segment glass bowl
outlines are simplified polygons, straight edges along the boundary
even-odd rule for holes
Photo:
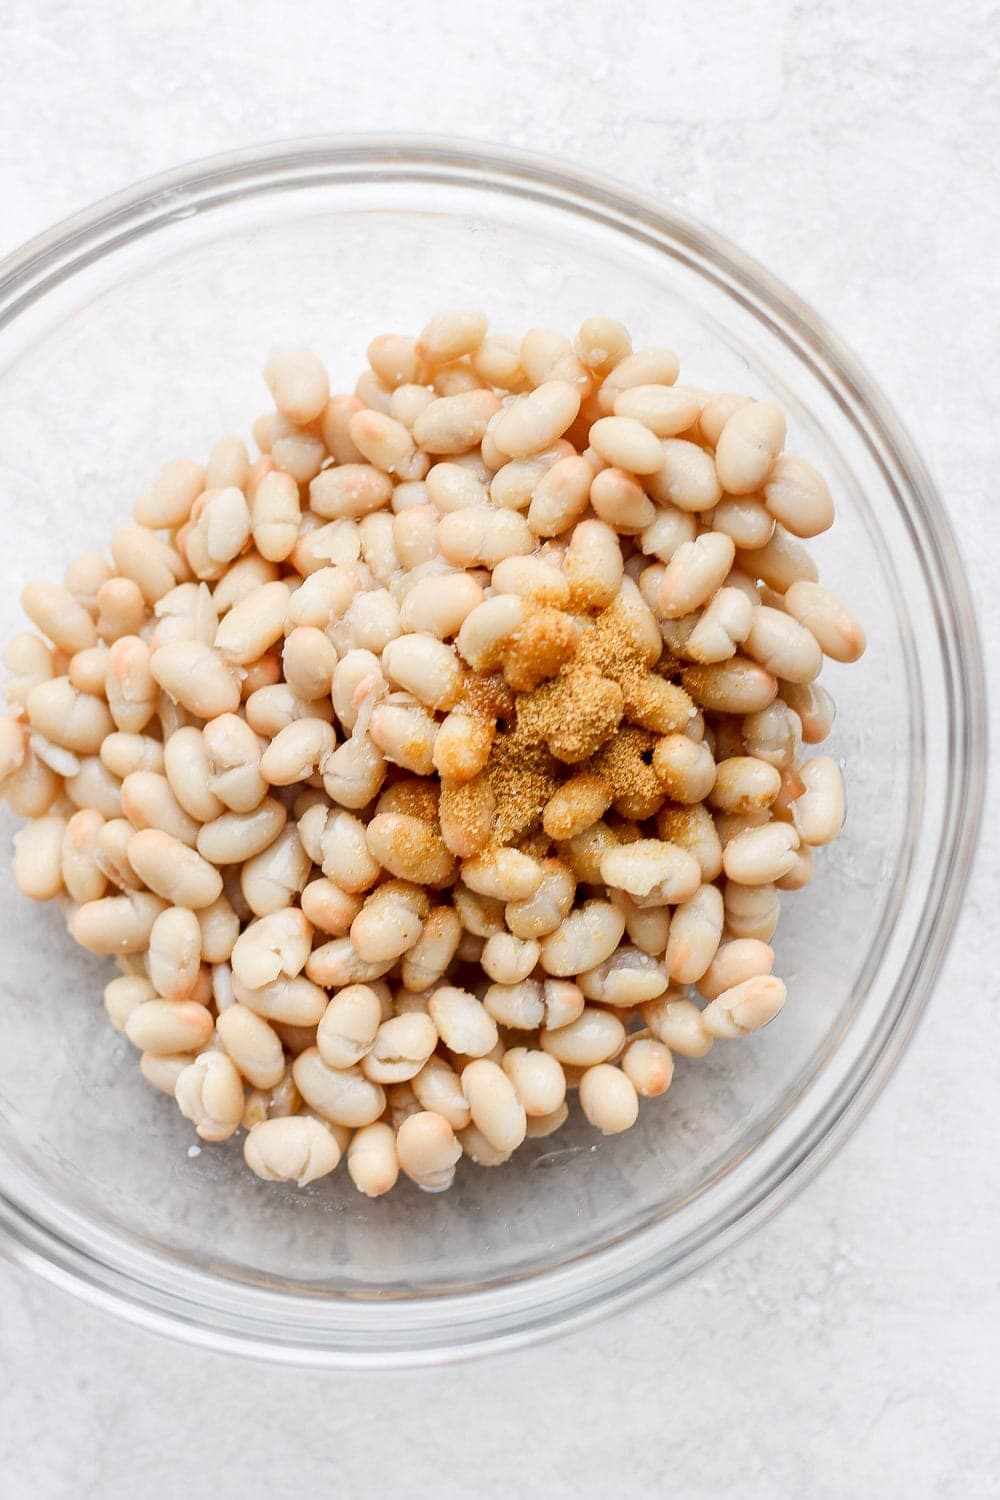
[[[849,822],[807,890],[787,899],[776,943],[791,1002],[766,1031],[678,1067],[674,1085],[625,1136],[600,1139],[577,1117],[556,1137],[530,1143],[503,1169],[462,1168],[453,1192],[430,1197],[405,1184],[383,1201],[362,1200],[342,1172],[303,1191],[261,1183],[246,1172],[238,1146],[192,1148],[192,1127],[140,1078],[131,1049],[106,1021],[100,1000],[107,966],[73,948],[55,906],[35,906],[15,893],[6,852],[0,862],[4,946],[0,1080],[0,1232],[11,1254],[55,1281],[141,1323],[209,1345],[315,1364],[354,1366],[428,1362],[516,1344],[580,1323],[677,1279],[762,1221],[818,1168],[882,1087],[924,1006],[962,898],[979,811],[984,762],[983,687],[972,609],[949,527],[923,465],[883,397],[812,311],[738,250],[668,208],[559,164],[470,144],[403,140],[322,140],[249,151],[183,168],[100,204],[31,243],[0,266],[0,481],[6,542],[0,564],[0,637],[22,627],[18,590],[32,576],[58,577],[71,556],[106,539],[149,474],[174,453],[205,454],[218,433],[244,430],[267,402],[259,371],[273,343],[309,343],[327,358],[336,385],[352,382],[375,330],[416,328],[439,306],[483,305],[496,327],[574,326],[598,310],[623,319],[636,339],[676,347],[687,383],[775,397],[789,413],[789,450],[807,456],[832,480],[839,525],[815,544],[822,574],[862,614],[871,646],[860,667],[824,669],[840,710],[831,748],[847,770]],[[0,830],[6,850],[14,822],[5,812]]]

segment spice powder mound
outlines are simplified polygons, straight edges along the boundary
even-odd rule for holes
[[[616,811],[627,817],[652,817],[666,797],[650,761],[658,735],[684,728],[694,711],[689,695],[666,678],[678,666],[669,655],[651,662],[652,654],[631,629],[627,614],[616,602],[589,619],[575,619],[548,605],[534,605],[503,651],[503,675],[512,697],[494,739],[484,773],[494,800],[492,841],[507,845],[523,840],[537,830],[547,803],[561,784],[584,773],[595,773],[605,782]],[[488,686],[469,687],[465,697],[471,711],[491,718],[501,695],[495,675]]]

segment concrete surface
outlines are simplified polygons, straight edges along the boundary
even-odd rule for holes
[[[856,1136],[810,1188],[766,1229],[683,1286],[585,1334],[515,1357],[446,1371],[372,1378],[327,1377],[202,1355],[122,1327],[6,1265],[0,1266],[0,1490],[8,1500],[281,1496],[312,1488],[330,1496],[485,1497],[720,1496],[971,1500],[1000,1493],[1000,1276],[996,1160],[1000,991],[994,956],[999,865],[992,833],[934,1004],[897,1077]],[[111,1],[9,0],[0,12],[0,252],[97,197],[180,160],[268,138],[379,127],[448,131],[556,152],[678,202],[741,243],[815,304],[863,358],[907,420],[940,483],[980,596],[987,649],[1000,645],[996,578],[1000,290],[996,148],[1000,132],[1000,6],[985,0],[816,3],[703,0],[696,6],[510,0],[502,7],[441,3],[347,5],[165,0],[154,9]]]

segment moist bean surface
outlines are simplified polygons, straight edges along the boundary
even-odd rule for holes
[[[835,498],[772,402],[683,384],[671,349],[639,346],[614,318],[590,316],[571,337],[546,327],[493,335],[479,310],[439,311],[416,335],[378,334],[353,394],[332,391],[324,361],[306,348],[274,350],[263,371],[275,407],[251,424],[258,452],[226,433],[205,458],[171,457],[146,484],[106,547],[67,562],[62,581],[27,581],[21,599],[30,627],[6,645],[0,737],[0,792],[25,824],[14,836],[14,880],[25,899],[61,901],[72,938],[121,967],[103,993],[108,1019],[135,1046],[141,1072],[211,1145],[237,1139],[254,1174],[300,1188],[339,1169],[369,1198],[407,1182],[429,1193],[449,1188],[463,1159],[490,1168],[563,1126],[575,1098],[584,1121],[606,1137],[625,1131],[688,1063],[771,1022],[788,994],[775,968],[781,900],[810,881],[847,816],[842,764],[815,749],[832,733],[834,702],[818,679],[825,659],[852,664],[866,649],[863,627],[803,545],[835,522]]]

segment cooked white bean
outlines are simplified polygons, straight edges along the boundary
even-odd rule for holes
[[[620,1068],[604,1063],[587,1069],[580,1080],[579,1093],[581,1108],[588,1121],[606,1135],[619,1133],[630,1128],[636,1121],[638,1114],[638,1097],[636,1089],[629,1077]]]
[[[410,1179],[426,1191],[436,1192],[446,1190],[453,1180],[455,1165],[462,1155],[462,1148],[449,1121],[433,1111],[420,1111],[407,1117],[400,1125],[396,1139],[399,1166]]]
[[[106,679],[109,654],[108,649],[103,642],[95,646],[76,653],[69,660],[67,674],[72,685],[77,691],[98,696],[106,696]]]
[[[634,474],[646,475],[655,473],[662,467],[663,457],[661,444],[649,428],[633,417],[620,415],[602,417],[590,427],[589,443],[606,463]]]
[[[525,601],[518,595],[498,594],[473,608],[458,631],[456,643],[458,652],[471,667],[478,671],[485,671],[495,666],[503,645],[522,623],[526,616]]]
[[[682,673],[682,684],[696,704],[712,713],[751,714],[764,708],[777,697],[778,685],[776,677],[756,662],[738,655],[720,663],[688,668]]]
[[[697,987],[706,1000],[713,1000],[724,992],[749,979],[770,973],[774,963],[774,951],[766,942],[751,938],[729,939],[722,943],[708,968],[696,981]]]
[[[105,893],[107,880],[98,862],[99,839],[105,820],[95,809],[82,809],[72,815],[65,824],[60,853],[62,883],[71,899],[79,903],[100,899]]]
[[[150,979],[158,995],[168,1001],[182,1001],[191,997],[199,980],[201,961],[201,931],[196,915],[188,908],[168,907],[155,918],[149,935],[147,961]]]
[[[745,641],[750,632],[754,615],[754,606],[739,589],[722,586],[707,604],[684,643],[682,654],[701,664],[715,663],[730,659],[735,655],[738,645]]]
[[[802,726],[798,714],[782,699],[778,699],[765,709],[744,719],[742,729],[743,742],[748,753],[784,771],[796,763],[802,744]]]
[[[724,496],[712,512],[710,517],[712,528],[717,532],[726,534],[732,539],[737,549],[750,552],[765,545],[772,535],[775,524],[774,518],[757,496]]]
[[[121,817],[122,813],[121,792],[123,783],[111,774],[97,757],[81,757],[79,772],[65,780],[62,789],[76,808],[93,807],[108,819]],[[47,811],[60,788],[59,779],[45,766],[29,742],[29,751],[24,764],[9,780],[4,793],[12,810],[20,816],[37,816]]]
[[[467,887],[478,894],[507,902],[521,901],[532,897],[540,886],[543,873],[538,861],[516,849],[501,847],[464,861],[462,865],[462,879]]]
[[[764,975],[748,979],[721,994],[708,1005],[702,1013],[702,1022],[713,1035],[725,1039],[736,1039],[765,1025],[781,1010],[787,995],[787,988],[780,979],[772,975]]]
[[[626,893],[614,890],[610,893],[614,904],[624,913],[626,932],[632,944],[643,953],[659,959],[664,954],[669,936],[670,918],[670,908],[666,906],[654,907],[639,907]]]
[[[214,718],[204,726],[202,738],[210,772],[205,789],[232,813],[250,814],[262,803],[266,790],[266,784],[260,772],[261,742],[247,723],[234,713],[225,713]]]
[[[694,516],[673,506],[663,506],[659,510],[655,520],[641,532],[640,543],[643,553],[655,556],[665,563],[669,563],[682,546],[694,540],[697,530],[697,523]],[[665,573],[665,568],[652,565],[640,574],[638,582],[642,596],[651,607],[658,607],[659,590]]]
[[[542,1024],[545,1013],[542,984],[539,980],[525,979],[519,982],[493,984],[485,991],[482,1004],[497,1023],[511,1029],[532,1031]]]
[[[768,943],[776,930],[780,911],[780,898],[773,885],[767,884],[754,888],[729,880],[724,888],[727,932],[735,938],[752,938]]]
[[[597,516],[623,534],[645,533],[656,521],[657,508],[636,480],[622,468],[606,468],[593,477],[590,490],[591,504]],[[655,444],[656,440],[647,434]]]
[[[661,960],[642,951],[622,945],[608,958],[594,968],[579,974],[578,983],[584,997],[608,1006],[627,1008],[640,1004],[662,994],[668,985],[667,971]]]
[[[300,975],[293,978],[282,977],[270,983],[250,990],[233,980],[235,999],[266,1019],[291,1026],[316,1027],[325,1010],[329,998],[324,989],[307,977]]]
[[[679,368],[677,356],[670,350],[660,347],[653,347],[627,354],[615,362],[613,369],[606,376],[598,393],[598,404],[602,412],[609,413],[614,411],[616,401],[623,391],[639,386],[672,386],[676,380]]]
[[[59,676],[33,686],[27,695],[26,708],[32,728],[54,744],[78,754],[92,755],[97,753],[105,736],[113,731],[115,725],[106,703],[96,696],[78,692],[66,676]]]
[[[536,327],[528,330],[521,339],[519,349],[521,366],[529,382],[535,386],[551,380],[564,380],[575,385],[586,395],[590,390],[592,382],[588,371],[578,358],[571,341],[553,329]]]
[[[697,444],[681,438],[667,438],[660,442],[662,461],[660,468],[646,479],[647,492],[661,504],[670,505],[686,512],[705,512],[713,509],[721,499],[722,489],[711,456]]]
[[[15,883],[22,894],[34,900],[43,901],[53,899],[63,889],[62,856],[63,843],[68,822],[60,816],[50,815],[37,818],[14,834],[14,871]]]
[[[347,1170],[356,1188],[367,1197],[379,1197],[390,1191],[397,1183],[400,1167],[396,1145],[396,1135],[391,1126],[384,1122],[375,1122],[357,1130],[353,1133],[347,1153]]]
[[[862,627],[844,603],[831,591],[810,580],[798,580],[789,587],[784,597],[784,607],[816,640],[824,654],[836,661],[850,663],[859,659],[866,647],[866,638]]]
[[[278,410],[292,422],[304,424],[316,419],[325,409],[330,393],[327,372],[318,357],[309,350],[301,348],[280,348],[272,351],[264,368],[264,377]]]
[[[581,391],[566,380],[549,380],[539,385],[529,394],[515,399],[498,420],[493,431],[494,440],[501,451],[512,458],[523,458],[547,448],[573,423],[580,409]]]
[[[99,552],[82,552],[73,558],[63,575],[63,584],[93,619],[97,612],[97,591],[112,575],[111,565],[103,559]]]
[[[430,709],[446,709],[454,706],[461,688],[462,670],[454,649],[432,634],[415,634],[401,636],[387,645],[382,653],[382,665],[390,680],[413,695]]]
[[[280,1039],[268,1022],[244,1005],[235,1002],[219,1013],[216,1029],[222,1045],[241,1075],[256,1089],[273,1089],[283,1079],[285,1066],[284,1052]]]
[[[705,604],[722,584],[731,569],[736,550],[730,537],[708,531],[693,541],[682,544],[673,555],[660,582],[658,608],[669,620],[685,615]]]
[[[716,441],[716,468],[723,487],[729,494],[742,495],[758,491],[767,479],[784,442],[786,427],[784,415],[775,404],[757,400],[737,408],[726,422]]]
[[[818,578],[816,564],[807,550],[780,526],[776,525],[770,540],[763,547],[737,555],[738,566],[751,577],[759,580],[782,595],[796,582],[802,580],[816,582]]]
[[[170,697],[190,712],[205,720],[221,714],[235,711],[240,702],[240,685],[234,673],[214,649],[196,640],[179,640],[160,647],[151,654],[150,665],[153,677]]]
[[[214,642],[215,648],[224,661],[238,665],[246,665],[256,661],[276,642],[282,639],[289,596],[288,584],[279,581],[264,584],[250,593],[231,608],[220,624]]]
[[[226,1140],[235,1133],[241,1122],[244,1105],[243,1085],[234,1063],[223,1052],[212,1051],[203,1053],[179,1074],[175,1087],[175,1097],[182,1114],[195,1124],[197,1133],[204,1140],[214,1142]]]
[[[617,533],[603,521],[585,519],[574,528],[565,554],[564,571],[580,604],[594,608],[605,608],[613,602],[621,586],[623,574],[623,560]]]
[[[496,1023],[481,1002],[469,992],[452,986],[443,986],[434,991],[428,1003],[429,1014],[442,1040],[452,1053],[469,1057],[484,1057],[497,1045],[498,1035]]]
[[[163,900],[147,892],[131,891],[124,896],[107,896],[80,906],[70,920],[70,931],[76,942],[91,952],[102,955],[116,955],[139,952],[146,949],[154,922],[165,907]]]
[[[491,568],[507,557],[531,554],[536,544],[535,537],[523,516],[518,512],[487,507],[471,507],[442,516],[437,526],[437,541],[441,554],[451,564],[461,567],[485,566]]]
[[[378,879],[382,868],[368,849],[365,825],[350,813],[340,809],[330,809],[319,805],[311,808],[298,822],[299,835],[312,860],[322,868],[324,875],[343,890],[352,893],[369,889]]]
[[[564,1102],[566,1091],[566,1079],[561,1066],[555,1057],[543,1051],[517,1046],[506,1051],[501,1065],[511,1082],[528,1119],[541,1119],[558,1111]]]
[[[151,890],[173,904],[196,910],[211,906],[222,894],[222,878],[218,871],[195,850],[169,834],[154,828],[137,831],[129,840],[127,850],[129,863],[140,878]]]
[[[336,746],[336,735],[332,725],[321,719],[303,718],[283,727],[260,756],[260,773],[264,780],[272,786],[288,786],[309,778]]]
[[[227,811],[211,822],[202,826],[197,835],[197,849],[204,858],[217,865],[239,863],[264,850],[279,834],[286,820],[286,810],[282,804],[271,798],[265,798],[253,811],[246,813]]]
[[[403,881],[391,881],[377,888],[366,900],[364,906],[351,925],[350,937],[361,959],[367,963],[379,963],[400,958],[419,938],[429,904],[425,891]]]
[[[825,480],[804,459],[782,455],[774,462],[763,488],[764,500],[771,515],[789,532],[798,537],[813,537],[828,529],[834,522],[834,504]]]
[[[435,637],[442,641],[457,634],[468,616],[484,600],[483,588],[465,572],[419,580],[407,593],[400,610],[400,623],[404,631],[421,633],[424,637]]]
[[[410,1080],[421,1070],[437,1045],[438,1034],[434,1023],[428,1015],[416,1012],[393,1016],[380,1024],[373,1045],[361,1061],[361,1069],[365,1077],[381,1084],[394,1084]]]
[[[566,980],[546,978],[543,983],[543,994],[545,1010],[545,1025],[551,1031],[567,1025],[582,1014],[584,1007],[584,997],[578,985]]]
[[[339,746],[325,762],[322,768],[323,787],[331,800],[347,808],[356,809],[365,807],[379,791],[387,773],[387,764],[384,757],[367,736],[362,735],[351,739]]]
[[[667,1046],[655,1037],[641,1037],[629,1043],[622,1056],[621,1069],[640,1097],[659,1097],[668,1090],[673,1077],[674,1066],[672,1054]]]
[[[297,1055],[292,1070],[294,1081],[305,1102],[322,1117],[333,1124],[357,1127],[373,1123],[383,1112],[386,1102],[385,1093],[381,1085],[367,1078],[358,1067],[334,1070],[328,1067],[316,1047],[312,1047]]]
[[[554,537],[566,530],[576,522],[587,508],[594,473],[586,460],[574,454],[569,454],[546,466],[531,488],[526,521],[536,537]]]
[[[537,941],[521,939],[508,932],[497,932],[488,939],[481,960],[483,969],[495,983],[504,986],[516,986],[531,974],[539,960],[541,949]]]
[[[488,324],[486,316],[478,310],[472,309],[446,310],[435,314],[424,328],[416,341],[415,352],[417,358],[433,368],[439,368],[475,351],[482,344]]]
[[[839,767],[831,757],[817,756],[805,762],[798,771],[805,789],[792,804],[792,816],[795,827],[803,843],[809,846],[821,846],[833,841],[843,824],[845,815],[845,804],[843,782]]]
[[[294,694],[305,702],[330,695],[333,676],[338,660],[335,648],[324,632],[312,626],[294,627],[285,638],[282,650],[282,667],[285,679]]]
[[[240,984],[253,990],[276,980],[281,976],[294,977],[301,972],[311,951],[312,927],[305,915],[298,909],[286,908],[257,919],[243,929],[233,948],[230,960],[233,974]]]
[[[156,997],[152,986],[145,977],[138,975],[123,975],[112,980],[104,988],[104,1007],[111,1021],[116,1030],[123,1031],[128,1017],[137,1006]]]
[[[702,1022],[702,1013],[693,1002],[678,997],[677,991],[669,991],[666,995],[641,1007],[643,1020],[658,1041],[678,1055],[693,1058],[704,1056],[712,1048],[714,1037]]]
[[[542,938],[555,931],[571,910],[576,888],[576,879],[560,860],[546,860],[541,863],[541,879],[533,895],[507,903],[504,916],[508,927],[515,938],[527,941]]]
[[[329,879],[324,878],[311,881],[301,891],[301,908],[316,928],[333,936],[343,936],[347,934],[351,924],[361,907],[361,896],[345,893]]]
[[[700,869],[696,860],[684,850],[675,845],[652,839],[640,839],[606,852],[600,859],[601,876],[607,885],[625,891],[639,904],[659,905],[689,900],[700,886]]]
[[[708,798],[712,806],[725,812],[743,815],[769,807],[776,799],[781,788],[781,773],[773,766],[754,757],[738,755],[721,760],[717,765],[715,784]]]
[[[442,396],[434,400],[420,412],[413,424],[413,439],[425,453],[436,455],[461,455],[475,448],[482,440],[490,421],[500,409],[500,401],[491,391],[472,390],[465,392]]]
[[[526,1131],[526,1113],[513,1084],[501,1067],[485,1058],[480,1058],[464,1066],[461,1076],[462,1087],[470,1105],[472,1124],[497,1151],[512,1152],[524,1140]]]
[[[343,988],[329,1002],[317,1027],[317,1046],[321,1057],[328,1067],[335,1069],[346,1069],[356,1066],[370,1052],[382,1021],[382,1008],[377,992],[368,985],[355,984]]]
[[[486,505],[488,499],[485,485],[469,469],[458,463],[444,461],[433,465],[428,472],[425,480],[427,497],[439,513],[444,514],[474,506]]]
[[[455,954],[462,935],[461,921],[451,908],[442,906],[434,909],[427,918],[417,939],[403,954],[401,972],[404,983],[409,990],[423,990],[436,985],[446,972]]]
[[[724,906],[722,894],[715,885],[703,884],[689,900],[677,906],[671,921],[670,932],[665,955],[666,966],[671,980],[685,984],[694,983],[703,975],[715,956],[722,934],[724,922]]]
[[[704,393],[689,387],[643,384],[626,388],[614,401],[614,411],[617,416],[630,418],[639,422],[659,438],[675,437],[689,430],[697,420],[705,401]]]
[[[811,632],[788,614],[768,606],[761,606],[753,611],[752,623],[744,644],[746,652],[772,673],[788,681],[803,683],[811,682],[818,675],[822,665],[822,654],[819,644]]]
[[[379,979],[393,967],[393,960],[386,960],[376,963],[367,963],[362,959],[348,936],[332,940],[313,950],[307,963],[306,970],[309,979],[328,988],[336,988],[352,984],[370,984]]]
[[[583,365],[600,376],[606,376],[631,353],[631,340],[627,329],[618,321],[606,316],[599,315],[586,318],[578,330],[574,343],[574,348]]]
[[[60,649],[70,655],[95,645],[98,638],[95,623],[88,611],[69,590],[59,585],[38,581],[25,585],[21,595],[22,606],[32,623]]]
[[[728,878],[742,885],[755,886],[766,885],[788,873],[795,863],[795,852],[799,844],[799,833],[788,824],[773,822],[740,833],[723,848],[723,868]]]
[[[587,1006],[577,1018],[556,1029],[546,1028],[541,1031],[540,1044],[543,1050],[565,1065],[588,1068],[616,1056],[624,1044],[626,1033],[623,1023],[610,1012]]]
[[[126,1019],[124,1029],[126,1036],[140,1050],[156,1055],[170,1055],[193,1052],[205,1046],[212,1036],[213,1026],[211,1014],[205,1007],[194,1001],[172,1001],[158,998],[144,1001],[132,1010]]]
[[[348,428],[351,439],[367,461],[388,474],[405,472],[405,476],[410,478],[421,477],[410,472],[415,450],[414,441],[406,427],[389,415],[369,410],[363,409],[351,417]]]
[[[310,505],[315,514],[326,519],[359,518],[379,509],[388,503],[392,492],[392,482],[389,476],[370,464],[350,463],[321,471],[311,482],[309,488]]]
[[[6,674],[3,685],[3,694],[12,710],[24,708],[28,694],[33,687],[53,677],[56,671],[52,648],[31,632],[20,632],[11,637],[4,649],[2,659]],[[140,598],[140,613],[145,611]]]
[[[341,1149],[333,1133],[327,1125],[311,1116],[294,1115],[284,1118],[267,1119],[254,1124],[248,1132],[244,1145],[244,1156],[247,1164],[257,1176],[273,1181],[295,1181],[301,1187],[333,1171],[340,1161]]]
[[[184,811],[197,822],[210,821],[224,812],[224,803],[211,791],[212,764],[202,732],[193,726],[185,726],[170,736],[163,748],[164,771],[171,792]]]

